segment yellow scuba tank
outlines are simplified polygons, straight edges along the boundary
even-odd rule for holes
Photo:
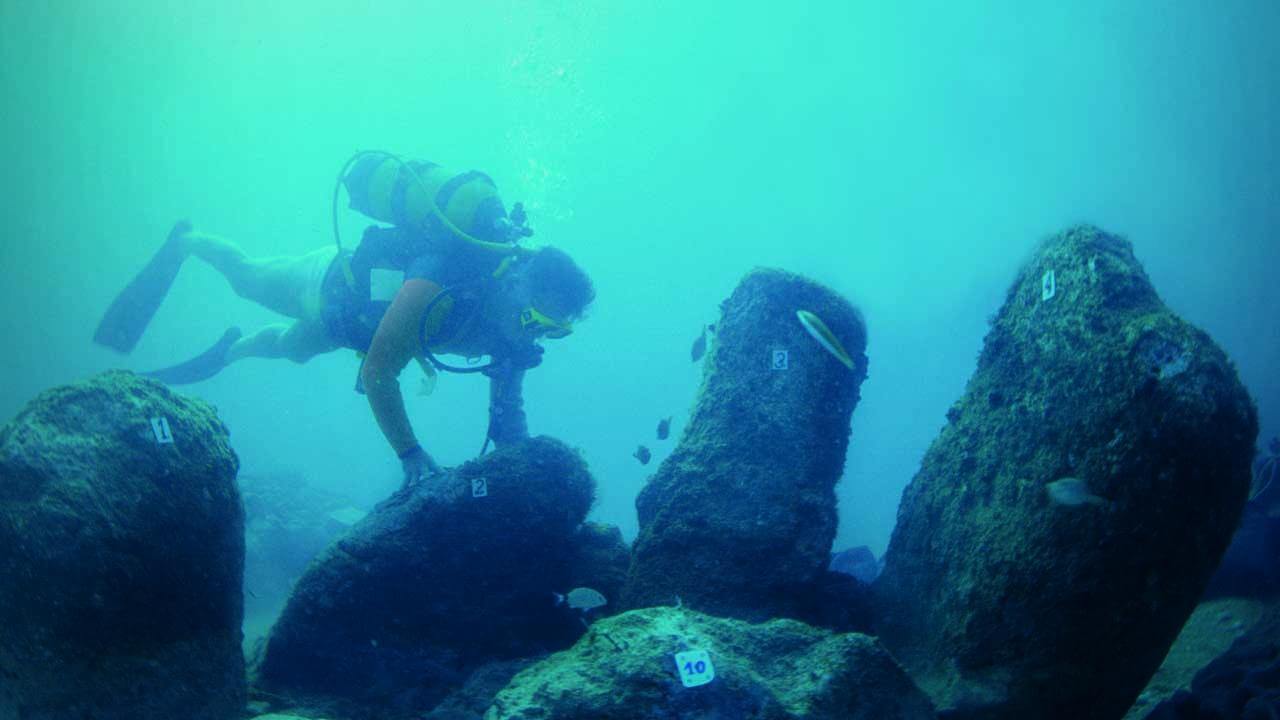
[[[473,246],[508,253],[513,251],[515,241],[532,233],[522,225],[512,225],[495,185],[486,174],[476,171],[456,173],[430,162],[407,161],[385,152],[360,152],[350,160],[340,176],[349,196],[350,207],[375,220],[422,232],[432,238],[451,237]]]

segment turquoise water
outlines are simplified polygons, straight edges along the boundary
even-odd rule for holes
[[[0,3],[4,207],[0,331],[8,340],[0,413],[9,418],[38,391],[113,367],[150,369],[193,356],[233,324],[250,330],[275,318],[235,296],[212,269],[190,263],[135,353],[124,358],[89,343],[101,312],[179,217],[236,240],[255,255],[295,255],[330,243],[329,201],[338,168],[357,149],[376,148],[490,173],[508,202],[525,201],[539,241],[565,248],[592,274],[599,292],[590,317],[571,338],[553,344],[525,385],[530,428],[580,446],[601,487],[594,516],[635,535],[634,496],[679,437],[701,377],[688,346],[741,276],[754,265],[776,266],[811,276],[851,298],[866,313],[870,363],[843,482],[838,548],[861,544],[882,552],[893,525],[898,497],[970,374],[990,316],[1036,240],[1085,220],[1129,237],[1165,302],[1225,347],[1260,406],[1264,439],[1280,432],[1280,241],[1280,82],[1280,3],[1256,2],[906,3],[421,3],[100,2]],[[292,472],[371,504],[399,485],[399,467],[353,386],[358,360],[343,351],[306,364],[249,360],[186,390],[217,405],[247,472]],[[445,377],[431,398],[409,397],[411,419],[428,449],[449,466],[471,458],[484,438],[486,389],[481,379]],[[674,415],[672,441],[653,441],[656,422]],[[630,455],[641,441],[655,450],[654,462],[643,468]],[[355,238],[365,220],[346,210],[343,234]]]

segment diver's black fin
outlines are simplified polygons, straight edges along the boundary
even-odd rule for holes
[[[219,341],[212,347],[193,359],[171,367],[142,374],[170,385],[181,385],[195,383],[212,377],[226,367],[228,350],[242,337],[241,329],[234,327],[227,330]]]
[[[193,228],[188,221],[180,221],[173,226],[165,243],[114,300],[105,313],[94,334],[94,342],[127,354],[133,350],[171,287],[186,256],[186,252],[179,241],[180,236]]]

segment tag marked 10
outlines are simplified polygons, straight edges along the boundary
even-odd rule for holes
[[[715,671],[708,652],[704,650],[690,650],[674,654],[674,658],[681,681],[684,686],[689,688],[696,687],[710,683],[715,677]]]

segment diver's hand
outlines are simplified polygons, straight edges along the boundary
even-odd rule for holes
[[[417,485],[423,479],[442,472],[442,469],[421,446],[416,445],[400,455],[404,475],[401,488],[402,491]]]

